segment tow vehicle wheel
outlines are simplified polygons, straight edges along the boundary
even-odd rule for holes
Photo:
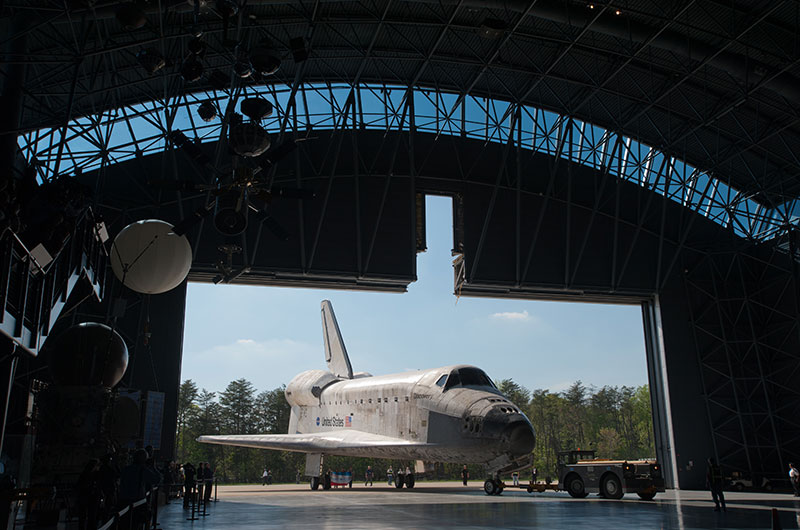
[[[403,486],[405,481],[405,476],[403,475],[398,475],[396,478],[395,483],[395,487],[400,490]]]
[[[619,499],[623,497],[624,492],[619,478],[615,474],[611,473],[604,477],[601,484],[601,492],[604,497],[611,499]]]
[[[484,483],[484,490],[486,494],[491,496],[496,494],[497,487],[493,479],[487,479]]]
[[[648,501],[653,500],[656,494],[656,491],[644,491],[646,492],[639,491],[641,492],[637,492],[638,496],[643,500]]]
[[[320,478],[318,477],[311,477],[310,482],[310,486],[312,490],[318,490],[320,485]]]
[[[567,490],[570,495],[574,498],[585,498],[588,494],[585,490],[584,482],[580,476],[574,475],[566,480],[566,484]]]
[[[406,488],[411,489],[414,487],[415,483],[415,478],[413,474],[411,474],[406,477],[405,482]]]
[[[497,481],[496,485],[497,487],[496,488],[495,495],[499,496],[500,495],[502,494],[504,488],[501,482]]]
[[[533,489],[531,486],[528,486],[526,489],[528,494],[533,493],[534,490]]]

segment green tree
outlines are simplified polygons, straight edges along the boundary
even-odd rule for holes
[[[497,385],[498,389],[514,404],[518,407],[525,409],[530,401],[531,394],[529,390],[510,379],[502,379]]]
[[[196,402],[198,395],[198,389],[195,383],[191,379],[187,379],[180,385],[178,397],[177,411],[176,439],[178,442],[178,459],[182,462],[186,458],[187,444],[187,439],[186,432],[187,424],[191,422],[197,413],[198,409]]]
[[[261,433],[278,434],[284,434],[288,432],[289,421],[291,408],[285,398],[285,385],[273,390],[264,391],[258,394],[254,401],[255,411],[255,418],[256,430]]]

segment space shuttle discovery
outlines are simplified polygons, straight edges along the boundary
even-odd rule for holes
[[[286,388],[285,395],[291,407],[289,435],[205,435],[198,438],[198,442],[306,453],[306,475],[310,476],[312,489],[318,489],[324,454],[417,461],[485,464],[492,479],[496,480],[499,474],[528,467],[535,442],[534,430],[528,418],[499,391],[485,372],[473,366],[454,365],[425,370],[378,376],[353,371],[330,301],[326,300],[321,303],[324,344],[328,370],[308,370],[297,375]],[[406,487],[413,487],[413,478],[406,480]]]

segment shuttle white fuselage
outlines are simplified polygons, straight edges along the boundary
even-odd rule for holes
[[[291,407],[289,433],[285,435],[237,435],[201,436],[197,440],[207,443],[296,451],[305,453],[425,461],[486,464],[491,474],[526,467],[536,440],[528,418],[513,404],[506,399],[482,370],[469,365],[454,365],[425,370],[378,376],[353,372],[329,301],[322,301],[323,332],[328,370],[310,370],[298,374],[286,388],[286,398]],[[312,469],[307,465],[307,473],[315,476]]]

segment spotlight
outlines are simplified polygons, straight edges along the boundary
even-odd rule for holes
[[[253,68],[249,62],[240,60],[234,64],[234,71],[237,76],[243,79],[251,76],[253,72]]]
[[[145,13],[137,4],[130,2],[126,2],[118,5],[115,12],[116,18],[124,30],[131,31],[139,29],[145,25],[147,21]]]
[[[617,9],[615,11],[615,15],[617,15],[617,16],[621,15],[621,10]]]
[[[215,105],[209,101],[205,101],[198,106],[197,112],[201,119],[205,122],[210,122],[217,117],[217,111]]]
[[[151,75],[162,69],[166,64],[164,57],[157,51],[153,48],[147,48],[138,52],[136,55],[137,60],[142,67]]]
[[[202,77],[204,69],[203,65],[193,56],[189,56],[184,62],[180,69],[180,74],[184,79],[185,81],[190,83],[198,80]]]
[[[235,153],[244,157],[256,157],[262,154],[269,149],[271,143],[269,135],[262,127],[255,123],[240,123],[229,126],[229,144]]]
[[[193,54],[199,56],[204,56],[206,49],[206,43],[199,38],[200,37],[196,37],[191,40],[187,46],[188,50]]]
[[[232,0],[218,0],[216,3],[216,9],[220,15],[224,18],[228,18],[237,14],[238,12],[238,6],[236,2]]]
[[[250,51],[249,56],[250,63],[255,71],[264,76],[272,75],[277,71],[280,66],[280,60],[271,53],[269,41],[262,41]]]
[[[245,99],[241,102],[240,109],[243,114],[249,117],[252,122],[259,122],[263,119],[269,117],[272,113],[274,108],[272,103],[264,98],[256,97],[250,97]]]

